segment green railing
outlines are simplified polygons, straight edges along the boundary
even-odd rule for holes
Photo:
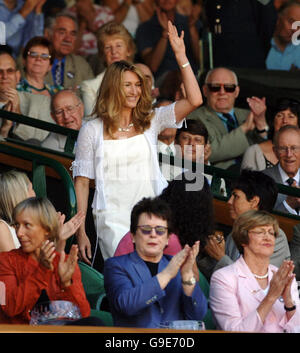
[[[67,211],[66,218],[69,219],[75,215],[77,211],[76,195],[74,187],[73,182],[70,175],[64,166],[60,163],[54,159],[47,157],[31,152],[9,146],[3,143],[0,143],[0,153],[2,153],[32,162],[32,179],[33,187],[37,196],[42,197],[47,197],[46,176],[45,167],[52,168],[60,177],[66,191],[67,203]],[[71,237],[67,243],[66,249],[68,249],[73,240]]]
[[[69,156],[74,156],[73,153],[74,146],[78,135],[78,131],[60,126],[54,123],[51,123],[32,118],[22,115],[10,112],[4,110],[0,110],[0,118],[13,121],[17,123],[27,125],[44,130],[67,136],[66,142],[64,148],[64,152],[65,152],[64,156],[71,157]],[[12,138],[8,138],[7,141],[14,142],[32,147],[37,149],[37,146]],[[48,150],[53,151],[54,150]]]
[[[207,165],[202,166],[198,163],[193,162],[159,153],[159,163],[169,163],[170,165],[174,165],[181,168],[196,170],[204,170],[204,173],[207,174],[212,175],[211,188],[214,198],[225,201],[229,199],[231,192],[230,184],[239,178],[239,173]],[[300,188],[291,187],[281,184],[277,184],[278,190],[279,193],[300,198]],[[222,177],[225,180],[227,192],[227,197],[222,196],[219,191],[220,181]],[[284,213],[274,210],[273,213],[294,219],[300,220],[300,216],[293,215],[288,213]]]

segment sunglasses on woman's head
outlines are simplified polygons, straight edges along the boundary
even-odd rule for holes
[[[158,226],[152,227],[149,225],[139,225],[141,226],[136,226],[141,230],[142,234],[146,235],[150,235],[152,233],[152,229],[154,229],[157,235],[161,236],[165,234],[167,232],[168,228],[164,226]]]
[[[214,84],[210,83],[206,83],[207,86],[210,91],[216,93],[214,92],[218,92],[222,89],[220,88],[223,87],[225,92],[229,93],[233,93],[235,90],[237,86],[236,84],[222,84],[216,83]]]

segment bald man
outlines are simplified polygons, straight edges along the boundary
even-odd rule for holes
[[[200,120],[207,128],[212,151],[210,162],[217,167],[226,169],[232,166],[239,164],[242,156],[246,149],[252,144],[264,141],[267,137],[268,126],[266,122],[265,113],[266,107],[264,98],[253,97],[247,99],[249,106],[251,110],[241,109],[235,107],[235,103],[240,91],[236,74],[232,71],[226,68],[217,68],[208,72],[203,87],[203,92],[207,101],[205,106],[202,106],[190,114],[187,118],[190,119]]]

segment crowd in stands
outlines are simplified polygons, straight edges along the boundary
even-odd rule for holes
[[[272,89],[262,95],[254,93],[245,98],[243,82],[238,76],[239,70],[254,70],[264,77],[293,73],[297,76],[300,65],[300,49],[297,24],[300,19],[300,0],[55,0],[0,0],[0,21],[4,23],[6,44],[0,45],[0,137],[62,153],[68,136],[3,118],[1,111],[10,112],[78,131],[70,170],[76,194],[78,213],[68,221],[48,199],[36,197],[31,181],[24,173],[13,170],[0,174],[0,283],[6,287],[4,306],[0,291],[0,323],[28,324],[33,307],[45,301],[66,300],[78,306],[82,319],[72,324],[103,325],[93,314],[83,286],[78,259],[93,267],[96,254],[87,230],[87,214],[91,213],[103,266],[97,270],[103,273],[108,306],[115,326],[159,328],[163,322],[175,320],[204,320],[207,328],[231,331],[264,332],[300,332],[300,304],[298,284],[300,275],[300,197],[279,192],[278,183],[287,186],[290,191],[300,188],[300,100],[294,95],[272,96]],[[218,224],[214,206],[214,192],[227,202],[232,227],[225,229]],[[278,212],[297,221],[293,234],[286,234],[275,217]],[[204,170],[208,167],[219,168],[234,175],[234,180],[214,176]],[[75,233],[77,242],[65,253],[66,240]],[[209,47],[209,65],[204,48]],[[95,191],[91,202],[90,195],[93,184]],[[210,287],[210,293],[205,293],[204,284]],[[59,324],[69,324],[63,320]]]

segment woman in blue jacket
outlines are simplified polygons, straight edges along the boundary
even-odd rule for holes
[[[199,240],[192,246],[187,245],[177,254],[173,257],[163,254],[163,250],[167,246],[169,235],[172,231],[171,220],[171,212],[167,203],[159,198],[145,198],[135,205],[131,213],[131,222],[130,229],[135,247],[135,251],[123,256],[111,258],[105,261],[104,270],[105,288],[108,297],[115,326],[123,326],[157,328],[163,322],[173,320],[202,320],[207,310],[207,301],[198,284],[193,272],[193,265],[199,250]]]

